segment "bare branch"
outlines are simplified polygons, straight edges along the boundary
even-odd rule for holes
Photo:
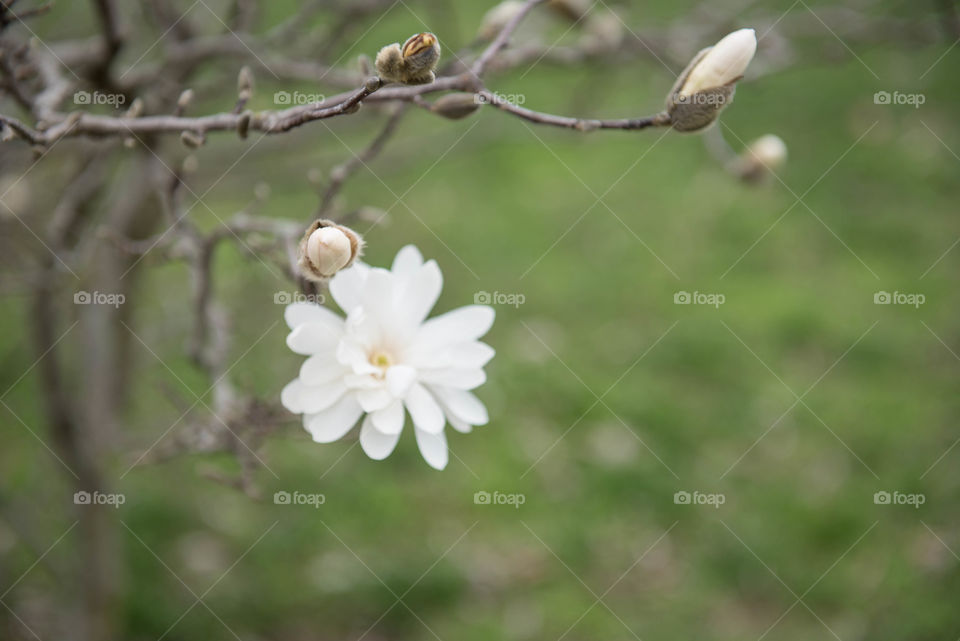
[[[392,136],[405,112],[405,107],[401,106],[392,113],[379,133],[365,149],[331,171],[331,180],[321,199],[321,202],[315,217],[320,218],[329,217],[333,202],[343,185],[350,176],[380,153],[388,140]]]
[[[632,119],[609,119],[605,120],[576,118],[554,115],[535,111],[516,105],[496,94],[482,88],[477,94],[483,98],[485,103],[526,120],[539,124],[574,129],[581,131],[591,131],[599,129],[635,130],[653,127],[670,126],[670,118],[664,111],[651,116]]]
[[[482,76],[488,64],[493,58],[507,43],[510,37],[523,19],[535,6],[546,0],[526,0],[525,5],[512,18],[503,28],[497,36],[491,43],[482,53],[474,63],[471,69],[472,73],[478,77]]]

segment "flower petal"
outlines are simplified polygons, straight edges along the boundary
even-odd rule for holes
[[[332,328],[342,328],[343,322],[342,318],[329,309],[318,304],[303,301],[300,301],[288,304],[284,310],[284,319],[290,329],[295,329],[296,327],[305,323],[316,323],[328,325]]]
[[[376,429],[373,423],[372,416],[368,414],[363,423],[361,429],[359,439],[360,444],[363,450],[371,459],[378,460],[382,460],[389,456],[395,448],[400,436],[399,432],[392,434],[386,434]]]
[[[361,263],[355,263],[354,265],[337,273],[331,280],[329,284],[329,290],[335,302],[347,314],[360,304],[360,298],[367,275],[370,270],[369,266]]]
[[[482,369],[476,368],[472,369],[452,368],[446,368],[442,369],[426,369],[421,371],[419,377],[421,382],[447,386],[452,388],[465,389],[473,389],[483,384],[486,380],[486,375]]]
[[[416,339],[414,351],[418,353],[444,348],[452,344],[468,342],[479,338],[489,330],[494,320],[495,313],[492,307],[481,305],[469,305],[446,313],[428,320],[422,325]]]
[[[426,462],[432,467],[438,470],[443,470],[446,466],[449,459],[447,443],[445,435],[442,431],[435,434],[427,433],[422,430],[416,429],[415,434],[418,447]]]
[[[346,374],[346,368],[329,353],[322,353],[311,356],[305,360],[300,369],[300,377],[306,385],[319,385],[327,383]]]
[[[394,402],[382,409],[374,412],[371,415],[373,423],[377,430],[386,434],[399,434],[402,430],[404,423],[404,407],[402,401],[396,399]]]
[[[394,322],[396,313],[394,304],[397,292],[394,278],[391,272],[380,268],[372,268],[367,277],[362,294],[361,301],[367,322],[363,326],[367,331],[380,330],[380,325],[377,321]],[[378,336],[370,335],[371,340],[376,340]]]
[[[416,246],[412,245],[407,245],[398,252],[392,264],[391,270],[394,274],[401,275],[405,275],[411,273],[420,268],[424,261],[422,255]]]
[[[287,337],[286,342],[289,348],[296,353],[304,355],[311,355],[333,349],[340,337],[340,330],[332,330],[328,325],[321,323],[308,322],[296,326]]]
[[[472,341],[451,346],[443,355],[444,359],[448,361],[448,366],[452,367],[467,368],[482,368],[492,359],[495,354],[495,350],[485,343],[477,341]]]
[[[443,412],[433,395],[421,384],[415,383],[411,388],[404,400],[405,405],[417,430],[433,434],[442,432],[445,421]]]
[[[403,365],[396,365],[391,367],[387,370],[385,379],[388,391],[396,398],[405,398],[411,387],[417,379],[417,372],[414,368]]]
[[[473,393],[459,389],[446,388],[441,386],[431,386],[430,389],[441,404],[452,424],[454,419],[473,425],[484,425],[489,422],[489,415],[485,406]]]
[[[293,380],[285,386],[281,392],[281,404],[289,411],[296,414],[304,413],[300,403],[300,397],[303,385],[299,378]]]
[[[362,389],[357,392],[358,401],[365,412],[372,412],[382,409],[393,402],[395,398],[390,392],[381,385],[375,388],[369,389]]]
[[[347,388],[342,380],[335,380],[323,385],[314,386],[304,385],[300,392],[299,403],[302,412],[310,414],[321,412],[329,408],[340,399],[346,393]]]
[[[473,426],[469,424],[452,417],[448,416],[448,421],[454,429],[461,433],[471,433],[473,430]]]
[[[442,290],[443,283],[442,274],[435,260],[430,260],[412,274],[406,277],[402,291],[398,292],[398,300],[403,301],[399,308],[396,323],[409,335],[409,339],[413,339],[417,329],[433,308]]]
[[[348,367],[356,374],[377,374],[380,370],[369,362],[368,355],[366,349],[355,340],[345,339],[340,341],[336,348],[336,357],[339,362]]]
[[[314,441],[320,443],[329,443],[344,437],[356,423],[363,412],[359,404],[352,394],[347,394],[331,407],[319,413],[304,415],[304,426],[311,435]]]

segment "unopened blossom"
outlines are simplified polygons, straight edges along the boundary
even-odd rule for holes
[[[770,172],[774,172],[783,166],[787,158],[787,146],[781,138],[773,134],[766,134],[751,142],[738,157],[735,166],[737,172],[744,180],[751,181],[759,180]]]
[[[350,266],[363,251],[363,240],[356,232],[347,227],[321,218],[309,226],[300,242],[298,265],[300,274],[309,280],[323,283],[341,270]]]
[[[434,72],[440,57],[441,50],[438,38],[433,33],[425,32],[410,36],[402,46],[398,43],[385,46],[379,51],[375,61],[375,67],[381,79],[388,82],[394,82],[411,85],[428,84],[435,80]]]
[[[398,253],[390,270],[358,263],[337,273],[329,284],[332,297],[346,314],[346,319],[317,303],[295,302],[285,309],[285,319],[291,330],[286,342],[294,352],[307,356],[298,377],[283,389],[281,403],[291,412],[302,414],[303,425],[317,443],[330,443],[343,437],[363,418],[358,439],[364,452],[373,459],[384,459],[394,450],[409,416],[419,451],[430,466],[442,470],[449,462],[445,424],[465,433],[489,421],[486,407],[471,391],[485,382],[484,366],[494,356],[494,349],[479,340],[490,328],[495,317],[492,307],[473,304],[427,319],[442,290],[442,276],[436,261],[425,261],[415,246],[407,246]]]
[[[681,74],[667,98],[667,111],[671,119],[671,126],[678,131],[696,131],[713,123],[724,107],[732,101],[736,83],[741,77],[755,54],[757,43],[754,29],[740,29],[727,35],[713,46],[700,51]]]

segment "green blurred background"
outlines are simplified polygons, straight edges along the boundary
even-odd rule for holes
[[[743,82],[718,128],[735,150],[766,132],[780,135],[790,148],[788,165],[760,185],[745,185],[723,170],[697,137],[662,131],[580,133],[531,125],[490,108],[457,122],[414,109],[384,153],[349,182],[343,206],[388,209],[383,225],[355,224],[366,235],[368,263],[387,266],[398,248],[412,242],[443,268],[445,284],[437,312],[472,303],[478,291],[523,295],[522,306],[500,305],[488,341],[498,352],[479,395],[490,408],[491,423],[466,436],[448,431],[453,457],[445,472],[432,471],[420,458],[408,427],[395,454],[382,463],[368,460],[353,440],[317,446],[294,423],[260,451],[259,501],[206,478],[202,471],[237,472],[232,456],[195,455],[125,473],[130,459],[113,455],[109,468],[127,503],[116,510],[122,639],[645,639],[953,639],[960,636],[958,470],[958,271],[960,128],[957,123],[959,51],[945,35],[933,43],[840,41],[827,24],[794,43],[800,56],[785,69]],[[4,510],[31,524],[31,541],[0,520],[3,579],[3,602],[47,639],[70,633],[41,613],[75,598],[78,587],[50,568],[76,566],[75,533],[69,533],[30,569],[77,518],[63,471],[41,442],[2,409],[1,481]],[[385,114],[367,107],[359,116],[314,123],[290,135],[243,142],[225,134],[195,153],[200,165],[190,185],[222,219],[248,204],[258,183],[271,187],[262,215],[307,220],[318,201],[309,170],[328,171],[370,140]],[[147,262],[132,317],[137,333],[165,362],[134,345],[134,386],[118,449],[147,447],[183,412],[163,390],[203,394],[209,385],[182,352],[190,327],[183,265]],[[490,89],[522,96],[530,109],[594,117],[638,116],[658,111],[674,77],[655,58],[637,57],[565,67],[545,63],[492,78]],[[236,332],[233,376],[239,388],[274,400],[301,360],[289,352],[274,293],[291,287],[230,245],[216,255],[216,285]],[[408,1],[366,20],[341,63],[427,28],[439,34],[447,52],[466,46],[489,3]],[[43,438],[36,377],[25,336],[26,303],[14,292],[4,296],[0,340],[4,402]],[[835,6],[783,0],[731,11],[711,32],[799,19]],[[660,1],[610,5],[631,27],[649,32],[684,19],[695,4]],[[63,5],[31,24],[41,38],[92,34],[87,7]],[[870,16],[937,25],[935,3],[889,3]],[[260,73],[253,108],[268,109],[275,90],[317,92],[316,86],[280,84]],[[325,494],[321,507],[273,505],[276,491]],[[874,104],[876,91],[923,93],[923,106]],[[522,507],[474,504],[477,491],[524,494]],[[678,291],[724,294],[720,307],[673,304]],[[33,189],[53,189],[59,168],[54,153],[33,174]],[[877,291],[922,293],[922,306],[873,304]],[[923,506],[875,504],[877,491],[923,494]],[[722,506],[676,504],[677,491],[723,494]],[[198,82],[199,113],[231,108],[232,96],[206,96]],[[281,21],[297,2],[265,3],[265,26]],[[578,36],[564,21],[546,18],[547,41]],[[199,206],[190,215],[209,230],[220,223]],[[689,56],[712,40],[671,43]],[[31,638],[9,615],[9,638]],[[69,355],[83,346],[76,335],[63,343]]]

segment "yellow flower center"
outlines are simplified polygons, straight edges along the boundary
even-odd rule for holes
[[[381,369],[384,373],[393,363],[393,361],[389,354],[378,350],[370,355],[369,362],[373,365]]]

